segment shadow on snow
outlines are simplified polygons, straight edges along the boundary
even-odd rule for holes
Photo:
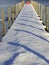
[[[38,28],[31,25],[29,25],[22,23],[18,23],[16,24],[27,26],[38,29],[38,30],[43,31],[45,30]]]
[[[24,52],[19,52],[21,53],[16,53],[8,60],[4,62],[4,65],[12,65],[13,63],[13,62],[18,55],[22,53],[26,53]],[[9,44],[10,44],[10,43],[9,42]]]
[[[20,16],[22,17],[33,18],[36,20],[40,20],[36,17],[38,16],[32,16],[34,15],[30,16],[29,14],[27,15]]]
[[[39,38],[49,43],[49,40],[48,40],[45,38],[39,35],[35,34],[32,32],[24,30],[18,29],[14,29],[15,31],[24,32],[30,34]]]
[[[30,22],[40,25],[42,24],[39,23],[34,21],[22,19],[18,19],[20,20]]]
[[[8,44],[21,47],[25,49],[25,50],[34,54],[42,59],[49,64],[49,61],[46,57],[39,53],[34,50],[33,50],[26,46],[21,44],[18,43],[20,42],[8,42]],[[16,55],[16,56],[20,54],[19,53],[17,54]],[[14,60],[14,59],[13,58],[13,60]]]

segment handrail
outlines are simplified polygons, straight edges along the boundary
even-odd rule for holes
[[[33,1],[31,1],[31,3],[33,6],[38,16],[40,16],[40,20],[42,20],[42,23],[47,27],[45,28],[49,33],[49,6],[44,5],[40,3]]]
[[[4,9],[5,8],[1,9],[1,18],[0,16],[1,21],[0,21],[2,25],[2,33],[1,33],[3,37],[5,35],[7,31],[6,28],[7,26],[9,30],[9,28],[10,28],[16,17],[17,17],[24,5],[24,0],[23,1],[16,4],[12,5],[12,7],[8,7],[8,9],[7,16],[8,14],[7,18],[4,10]],[[6,24],[7,22],[8,26]]]

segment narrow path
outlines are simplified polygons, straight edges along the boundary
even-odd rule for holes
[[[45,37],[46,32],[43,27],[43,26],[38,18],[38,17],[34,9],[31,4],[25,4],[22,10],[16,19],[11,27],[8,32],[3,38],[1,43],[0,44],[0,65],[49,65],[49,39],[46,35]]]

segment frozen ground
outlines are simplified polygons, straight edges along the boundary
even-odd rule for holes
[[[32,6],[33,5],[28,4],[30,5],[25,4],[22,10],[17,18],[14,22],[13,24],[6,35],[5,36],[4,38],[3,36],[2,42],[0,44],[0,65],[49,65],[49,37],[45,35],[49,34],[44,30],[43,26],[38,18],[36,13]]]

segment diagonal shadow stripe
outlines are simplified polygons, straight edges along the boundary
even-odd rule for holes
[[[18,20],[30,22],[40,25],[42,24],[39,23],[34,21],[22,19],[20,19]]]
[[[26,26],[37,29],[41,31],[45,31],[42,29],[38,28],[31,25],[29,25],[22,23],[17,23],[17,24]]]
[[[39,38],[49,43],[49,40],[48,40],[45,38],[39,35],[33,33],[29,31],[18,29],[14,29],[15,31],[24,32],[30,34]]]
[[[24,14],[31,14],[31,15],[35,13],[29,11],[28,13],[28,10],[26,11],[21,12]]]
[[[34,50],[33,50],[26,46],[21,44],[20,45],[18,41],[17,43],[15,42],[8,42],[8,44],[21,47],[25,49],[25,50],[34,54],[42,59],[49,64],[49,61],[46,57],[39,53]]]
[[[25,14],[27,15],[24,14],[19,17],[22,17],[33,18],[34,16],[32,14],[32,16],[28,14],[29,15]]]
[[[33,16],[33,14],[31,13],[25,13],[22,15],[29,15]]]
[[[23,15],[25,16],[20,16],[22,17],[33,18],[39,20],[39,19],[33,16]]]
[[[18,55],[22,53],[25,53],[25,50],[24,52],[16,53],[12,56],[13,57],[8,60],[4,62],[4,65],[12,65],[13,62]]]

